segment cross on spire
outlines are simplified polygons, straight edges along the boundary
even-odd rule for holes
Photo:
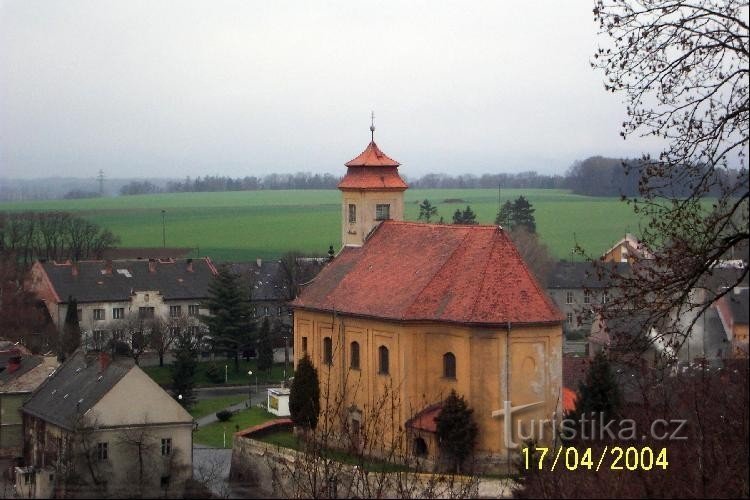
[[[374,111],[371,111],[371,124],[370,128],[371,134],[371,141],[374,142],[374,133],[375,129],[374,122],[375,114],[374,116]]]

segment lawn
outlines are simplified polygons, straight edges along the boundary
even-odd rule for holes
[[[189,413],[196,419],[215,413],[223,409],[248,400],[248,397],[244,395],[231,395],[202,400],[197,401],[190,410]]]
[[[351,465],[360,465],[366,470],[373,472],[404,472],[409,470],[408,466],[375,459],[366,459],[338,450],[327,450],[324,455],[336,461]],[[301,449],[301,444],[291,430],[280,430],[258,438],[260,441],[281,447],[293,449],[297,450]]]
[[[246,361],[240,360],[238,372],[235,370],[233,360],[218,359],[214,361],[204,361],[198,363],[195,379],[196,386],[212,386],[225,384],[224,378],[219,382],[214,382],[209,379],[206,371],[209,365],[213,363],[218,366],[222,374],[226,373],[226,385],[250,385],[261,384],[283,381],[284,375],[284,363],[276,364],[272,369],[270,377],[265,373],[257,375],[257,364],[255,360]],[[156,366],[143,367],[143,370],[160,385],[167,386],[171,384],[172,379],[171,366],[166,365],[162,367]],[[290,360],[287,373],[287,377],[293,376],[293,366]],[[248,376],[248,371],[253,371],[253,376]]]
[[[193,439],[195,443],[218,448],[226,447],[231,448],[234,433],[240,430],[260,424],[278,417],[258,407],[253,407],[234,414],[230,420],[226,422],[217,422],[201,427],[193,433]]]
[[[64,210],[78,213],[86,218],[111,230],[121,238],[121,245],[125,247],[162,246],[162,210],[166,211],[166,245],[172,247],[191,247],[193,256],[207,255],[218,261],[275,258],[287,251],[295,249],[324,256],[330,244],[337,250],[340,244],[341,193],[336,190],[300,190],[296,191],[260,191],[209,193],[176,193],[95,199],[0,203],[0,210]],[[638,218],[626,204],[615,198],[599,198],[574,195],[564,190],[518,189],[502,189],[500,202],[523,195],[535,206],[538,232],[557,258],[569,258],[576,241],[595,254],[602,253],[627,232],[638,232]],[[493,189],[434,189],[430,190],[406,190],[406,220],[417,220],[419,201],[427,199],[437,206],[439,215],[450,223],[454,211],[470,204],[481,224],[492,224],[498,209],[498,191]]]

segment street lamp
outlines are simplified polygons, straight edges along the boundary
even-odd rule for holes
[[[252,395],[252,387],[251,383],[252,381],[250,378],[249,383],[249,389],[248,395],[249,393],[249,398],[251,401]],[[252,370],[249,370],[248,373],[249,376],[252,376],[253,374]]]

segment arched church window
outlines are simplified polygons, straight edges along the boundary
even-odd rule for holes
[[[384,346],[380,346],[378,352],[379,350],[379,374],[389,374],[389,352],[388,348]]]
[[[455,356],[452,352],[448,352],[443,355],[443,377],[455,379],[456,377],[456,360]]]
[[[323,352],[324,360],[323,360],[326,365],[333,365],[332,339],[329,337],[324,337],[323,342]]]
[[[358,342],[354,341],[350,343],[350,368],[355,369],[360,369],[360,347]]]

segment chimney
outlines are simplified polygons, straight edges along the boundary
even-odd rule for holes
[[[187,272],[193,272],[193,260],[192,258],[188,258],[186,262],[186,268]]]
[[[111,259],[106,259],[108,260],[105,260],[104,274],[107,275],[111,275],[112,273],[112,264],[113,264]]]
[[[157,264],[155,259],[151,258],[149,258],[148,264],[149,272],[151,273],[155,273],[156,271],[156,266]]]
[[[74,262],[71,263],[71,272],[72,276],[77,277],[79,273],[78,264],[78,263],[74,261]]]
[[[99,355],[99,363],[100,373],[105,372],[108,367],[111,361],[111,358],[109,354],[105,352],[100,352]]]
[[[12,373],[13,373],[19,369],[21,365],[21,361],[22,361],[20,356],[13,356],[8,360],[7,369],[7,373],[11,374]]]
[[[256,261],[257,266],[259,269],[262,265],[262,260],[261,258],[257,258]]]

